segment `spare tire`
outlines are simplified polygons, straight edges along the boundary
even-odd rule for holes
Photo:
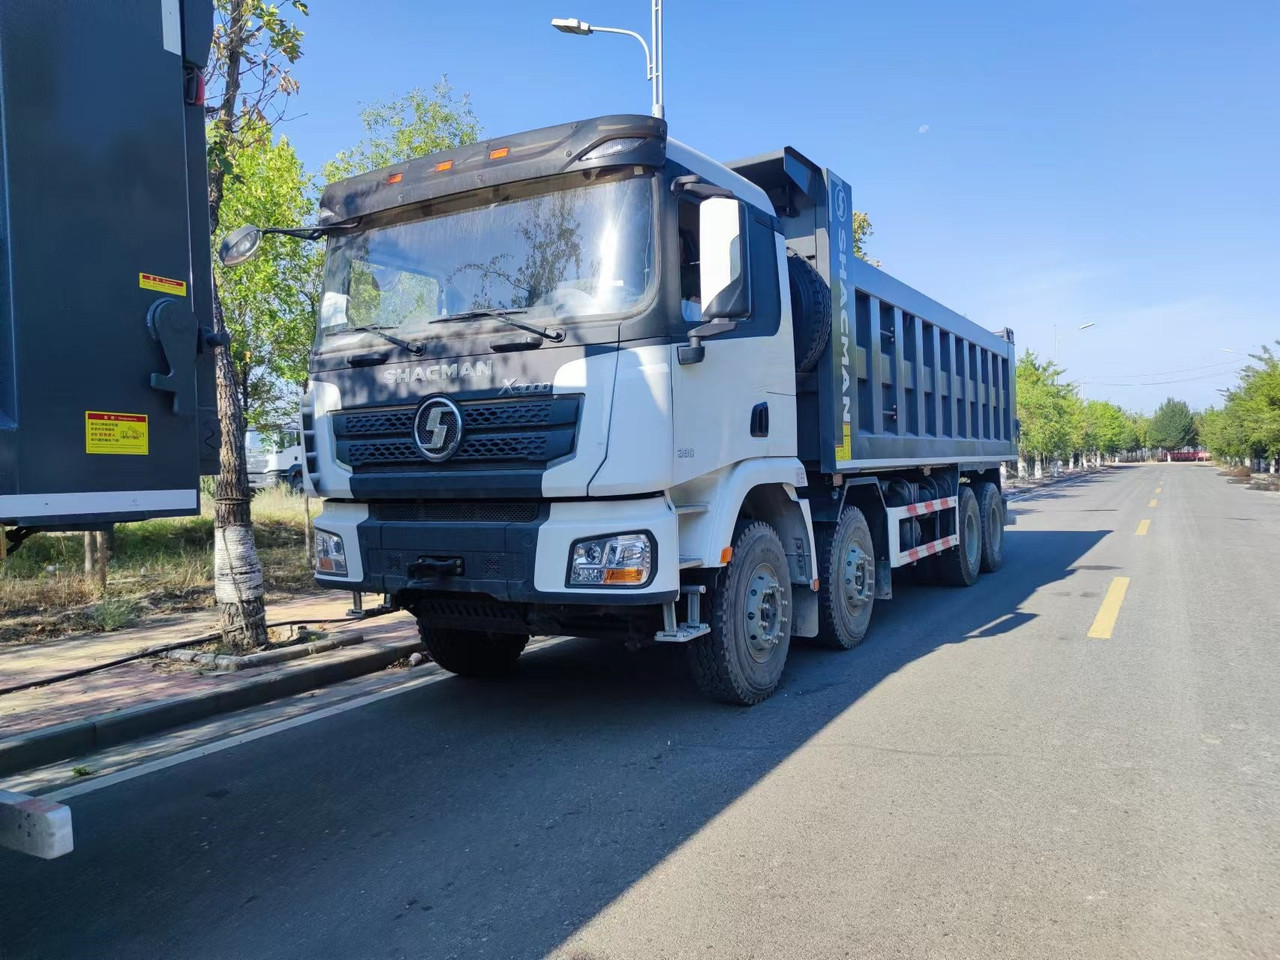
[[[802,255],[788,248],[787,260],[792,311],[793,333],[797,373],[808,373],[814,369],[830,337],[831,331],[831,297],[829,287],[815,268]]]

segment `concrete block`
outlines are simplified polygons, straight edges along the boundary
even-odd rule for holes
[[[71,852],[74,847],[70,809],[61,804],[0,789],[0,845],[44,859],[51,859]]]

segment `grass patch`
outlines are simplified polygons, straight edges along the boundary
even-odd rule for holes
[[[77,765],[72,768],[72,774],[76,777],[87,777],[93,773],[92,769],[84,765]]]
[[[92,617],[99,630],[103,632],[111,632],[119,629],[131,623],[137,616],[139,606],[136,600],[128,597],[108,597],[99,603],[93,608]]]
[[[96,578],[83,576],[84,538],[82,533],[42,533],[31,536],[0,568],[0,644],[33,642],[72,633],[118,629],[133,619],[149,615],[206,609],[213,606],[213,498],[204,496],[200,516],[151,520],[115,526],[115,547],[109,568],[109,599],[101,603]],[[305,556],[303,498],[280,486],[257,493],[251,507],[257,544],[269,599],[314,589],[314,580]]]
[[[1219,471],[1219,475],[1235,480],[1249,480],[1252,476],[1252,471],[1247,466],[1232,466]]]

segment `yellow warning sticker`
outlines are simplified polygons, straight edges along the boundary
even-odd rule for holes
[[[92,411],[85,411],[86,454],[148,455],[148,415]]]
[[[836,458],[837,464],[848,461],[852,459],[851,438],[851,423],[843,423],[843,437],[842,442],[836,447]]]
[[[139,273],[139,283],[141,288],[174,294],[180,296],[186,296],[187,285],[184,281],[172,279],[146,273]]]

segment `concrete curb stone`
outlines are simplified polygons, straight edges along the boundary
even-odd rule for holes
[[[348,657],[316,663],[291,664],[264,676],[247,678],[189,695],[152,702],[42,728],[0,740],[0,775],[5,775],[91,752],[97,748],[110,746],[219,713],[234,711],[379,670],[424,648],[416,638],[383,642]]]

